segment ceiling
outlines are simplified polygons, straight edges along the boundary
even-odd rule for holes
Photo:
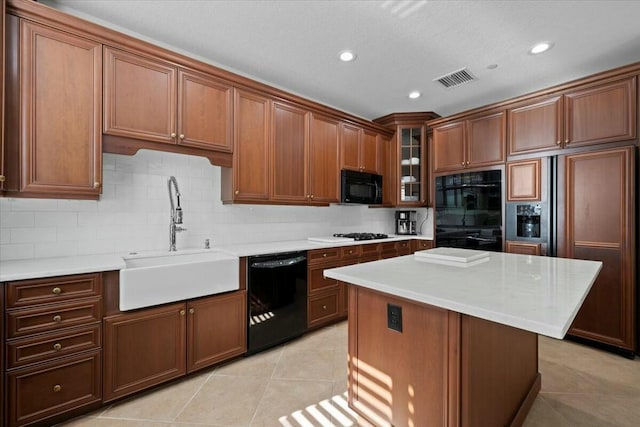
[[[254,79],[367,119],[373,119],[393,112],[432,111],[444,116],[520,95],[640,60],[640,1],[415,1],[397,0],[375,1],[300,1],[266,0],[257,1],[41,0],[41,2]],[[432,80],[466,66],[478,80],[448,89]],[[554,48],[536,57],[527,52],[538,41],[553,41]],[[346,49],[356,51],[357,59],[350,63],[341,63],[337,54]],[[414,100],[408,98],[408,92],[418,90],[423,96]]]

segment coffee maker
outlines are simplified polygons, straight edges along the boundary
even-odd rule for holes
[[[395,215],[396,225],[396,235],[416,235],[416,229],[417,215],[416,211],[410,210],[403,210],[401,211],[396,211]]]

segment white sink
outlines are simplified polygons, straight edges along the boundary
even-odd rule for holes
[[[225,292],[239,289],[239,257],[213,250],[194,252],[175,252],[140,254],[134,254],[123,257],[126,265],[124,269],[120,270],[119,293],[119,309],[124,311]]]

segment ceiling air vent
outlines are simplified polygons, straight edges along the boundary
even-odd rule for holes
[[[478,79],[466,68],[464,68],[440,77],[433,80],[438,82],[446,88],[450,88],[458,86]]]

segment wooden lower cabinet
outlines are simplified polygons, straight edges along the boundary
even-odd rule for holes
[[[540,388],[540,376],[538,372],[538,351],[536,334],[428,305],[349,285],[348,359],[349,363],[348,394],[349,405],[359,414],[375,426],[517,426],[522,424]],[[402,332],[388,328],[388,304],[401,307]]]
[[[415,239],[412,241],[413,247],[413,252],[424,250],[432,249],[433,247],[433,240]]]
[[[186,307],[183,302],[104,318],[104,389],[103,394],[105,403],[186,374]]]
[[[308,327],[311,328],[332,323],[340,318],[340,290],[336,289],[331,291],[308,297]]]
[[[206,298],[188,303],[187,336],[187,372],[192,372],[242,354],[246,352],[246,291],[227,293],[223,296]]]
[[[506,248],[505,252],[509,253],[529,255],[542,255],[542,247],[541,243],[532,243],[524,242],[506,241]]]
[[[93,404],[99,404],[101,400],[101,359],[99,350],[88,353],[83,353],[54,362],[13,371],[7,375],[7,387],[8,395],[12,397],[8,408],[9,426],[19,426],[26,425]]]
[[[12,426],[35,425],[50,425],[100,406],[102,399],[102,282],[100,273],[64,276],[0,283],[0,307],[5,297],[6,307],[1,311],[2,341],[2,362],[4,390],[4,399],[1,404],[6,410],[5,418],[0,419],[0,424]]]
[[[104,402],[108,402],[198,370],[242,354],[246,351],[246,291],[238,291],[157,307],[119,314],[104,319]]]

